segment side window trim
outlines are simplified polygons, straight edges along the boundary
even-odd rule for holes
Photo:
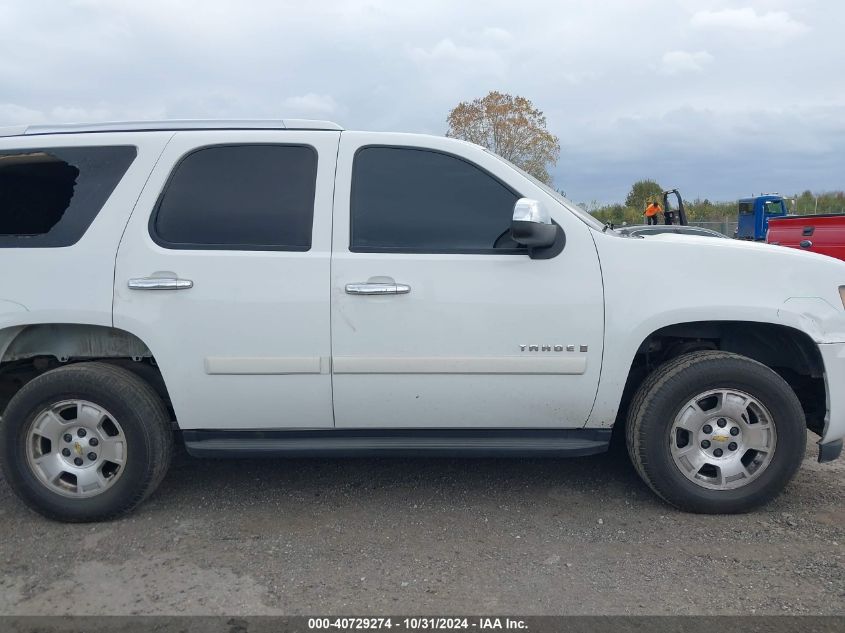
[[[355,165],[360,153],[369,149],[388,149],[409,150],[437,154],[458,160],[483,173],[508,191],[518,199],[523,196],[507,183],[484,167],[464,157],[448,151],[433,148],[410,145],[369,143],[357,148],[353,156],[350,192],[349,225],[348,248],[350,252],[359,253],[410,254],[428,254],[439,255],[456,254],[479,255],[527,255],[527,249],[523,247],[515,248],[447,248],[441,249],[408,247],[404,246],[354,246],[353,241],[355,219],[352,206],[355,199]]]
[[[298,142],[285,143],[277,142],[251,142],[235,142],[211,143],[194,147],[184,153],[174,162],[151,211],[148,222],[148,230],[150,237],[158,246],[170,250],[216,250],[234,252],[244,251],[307,252],[311,250],[313,243],[313,228],[316,198],[316,183],[319,172],[320,155],[316,147],[308,143]],[[306,148],[313,153],[315,160],[313,176],[315,185],[315,191],[311,214],[309,246],[263,244],[212,244],[181,242],[171,242],[163,238],[158,234],[156,224],[165,195],[181,165],[193,155],[207,149],[226,147],[248,147],[251,146],[290,147]]]

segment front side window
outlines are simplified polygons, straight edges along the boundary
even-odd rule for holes
[[[0,151],[0,247],[63,247],[73,245],[83,236],[130,166],[137,154],[136,148],[129,146],[91,146],[87,147],[66,147]]]
[[[785,213],[784,205],[782,201],[776,200],[778,201],[766,201],[764,204],[765,213],[768,215],[783,214]]]
[[[190,249],[263,250],[308,251],[311,246],[317,167],[317,153],[310,145],[225,145],[202,148],[186,156],[175,168],[159,200],[151,221],[151,234],[158,243],[169,248]]]
[[[509,236],[514,204],[520,196],[495,178],[475,165],[451,155],[423,149],[391,147],[365,147],[357,152],[353,165],[351,207],[351,229],[350,250],[357,252],[463,253],[525,253],[524,249]]]

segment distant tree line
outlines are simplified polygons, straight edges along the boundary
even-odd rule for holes
[[[654,180],[642,180],[634,183],[624,203],[601,205],[594,202],[581,205],[601,221],[616,224],[640,224],[644,222],[643,213],[647,204],[653,200],[663,204],[662,196],[663,188]],[[835,191],[815,193],[808,189],[799,194],[781,194],[786,199],[788,212],[803,215],[823,213],[845,212],[845,191]],[[711,201],[707,199],[696,198],[692,200],[684,199],[684,205],[689,220],[693,222],[722,222],[726,219],[735,220],[738,212],[737,200],[727,201]],[[674,202],[674,197],[669,198]]]

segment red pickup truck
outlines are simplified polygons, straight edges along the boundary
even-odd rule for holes
[[[803,216],[789,215],[769,219],[766,241],[771,244],[806,250],[845,260],[845,213],[835,213]]]

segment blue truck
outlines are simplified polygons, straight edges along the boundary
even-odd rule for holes
[[[777,194],[764,194],[758,196],[741,199],[738,204],[738,223],[736,235],[738,239],[761,241],[765,241],[768,228],[769,218],[787,216],[787,207],[784,198]]]

